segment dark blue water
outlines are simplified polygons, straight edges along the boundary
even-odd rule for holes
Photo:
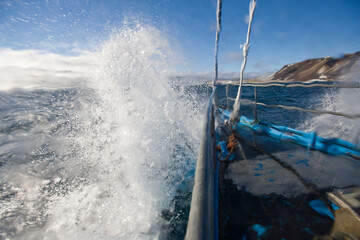
[[[257,101],[263,103],[270,105],[283,105],[297,107],[307,109],[316,109],[321,110],[323,107],[322,97],[326,94],[335,94],[336,90],[328,88],[318,87],[309,88],[297,87],[291,87],[287,88],[285,87],[272,86],[268,87],[256,87],[257,95]],[[313,114],[279,108],[268,108],[264,106],[257,106],[257,112],[259,120],[267,121],[277,125],[283,125],[295,128],[299,126],[299,123],[305,121],[305,119],[313,117]],[[242,105],[241,107],[241,115],[253,118],[254,116],[254,105]],[[254,87],[244,87],[242,93],[242,99],[246,99],[254,101]],[[219,104],[226,105],[225,95],[226,97],[225,87],[221,86],[218,90]],[[229,86],[229,96],[235,99],[237,92],[237,86]],[[233,101],[229,101],[230,105],[230,109],[232,109]]]

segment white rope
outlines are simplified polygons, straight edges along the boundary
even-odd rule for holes
[[[222,0],[218,0],[217,5],[217,27],[215,43],[215,59],[214,74],[214,78],[212,86],[214,90],[217,81],[218,79],[218,46],[220,37],[221,27],[221,22],[222,4]]]
[[[237,95],[236,100],[234,104],[234,109],[231,118],[234,119],[238,117],[239,116],[240,106],[241,93],[243,80],[243,75],[246,64],[248,51],[250,46],[250,38],[251,26],[256,6],[256,1],[254,0],[250,0],[249,11],[249,21],[247,34],[246,43],[239,47],[242,47],[243,51],[243,55],[244,57],[240,74],[240,82]]]

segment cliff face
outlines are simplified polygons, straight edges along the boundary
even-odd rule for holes
[[[274,74],[272,75],[271,80],[273,81],[300,82],[304,82],[312,80],[334,80],[338,76],[348,71],[359,61],[360,57],[360,51],[353,54],[347,54],[339,58],[326,57],[322,58],[306,60],[298,63],[285,65],[284,67]]]

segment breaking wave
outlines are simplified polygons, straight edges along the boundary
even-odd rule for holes
[[[108,40],[101,44],[100,51],[77,57],[63,58],[57,55],[26,51],[22,52],[32,56],[42,54],[44,62],[50,58],[71,70],[68,78],[62,74],[58,77],[51,74],[34,75],[26,80],[28,84],[22,90],[2,91],[0,97],[8,100],[2,105],[3,123],[0,139],[7,139],[1,147],[1,216],[0,233],[3,238],[32,239],[150,239],[165,237],[169,222],[161,216],[163,209],[174,211],[173,199],[178,193],[178,186],[195,167],[200,132],[202,101],[198,99],[198,93],[191,94],[188,89],[173,86],[168,80],[173,68],[171,64],[174,56],[166,36],[154,27],[136,24],[131,26],[127,25],[113,33]],[[34,66],[28,66],[26,71],[45,73],[46,66],[41,61],[39,70]],[[16,81],[22,78],[9,71],[10,66],[1,65],[3,69],[7,68],[8,78],[11,74]],[[17,88],[23,84],[11,85],[1,90]],[[24,154],[10,154],[17,149]],[[20,62],[18,68],[27,68]]]

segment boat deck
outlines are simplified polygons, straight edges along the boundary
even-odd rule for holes
[[[332,228],[334,221],[324,202],[326,198],[326,192],[336,188],[343,188],[355,185],[360,183],[360,178],[354,169],[360,169],[360,162],[347,157],[341,157],[331,156],[318,151],[313,151],[294,144],[281,142],[265,136],[254,135],[251,131],[245,129],[235,134],[239,144],[234,153],[235,157],[232,161],[221,162],[219,166],[219,239],[310,239],[316,236],[328,235]],[[230,134],[231,130],[227,125],[218,125],[217,130],[219,140]],[[319,213],[314,205],[323,203],[324,212]]]

